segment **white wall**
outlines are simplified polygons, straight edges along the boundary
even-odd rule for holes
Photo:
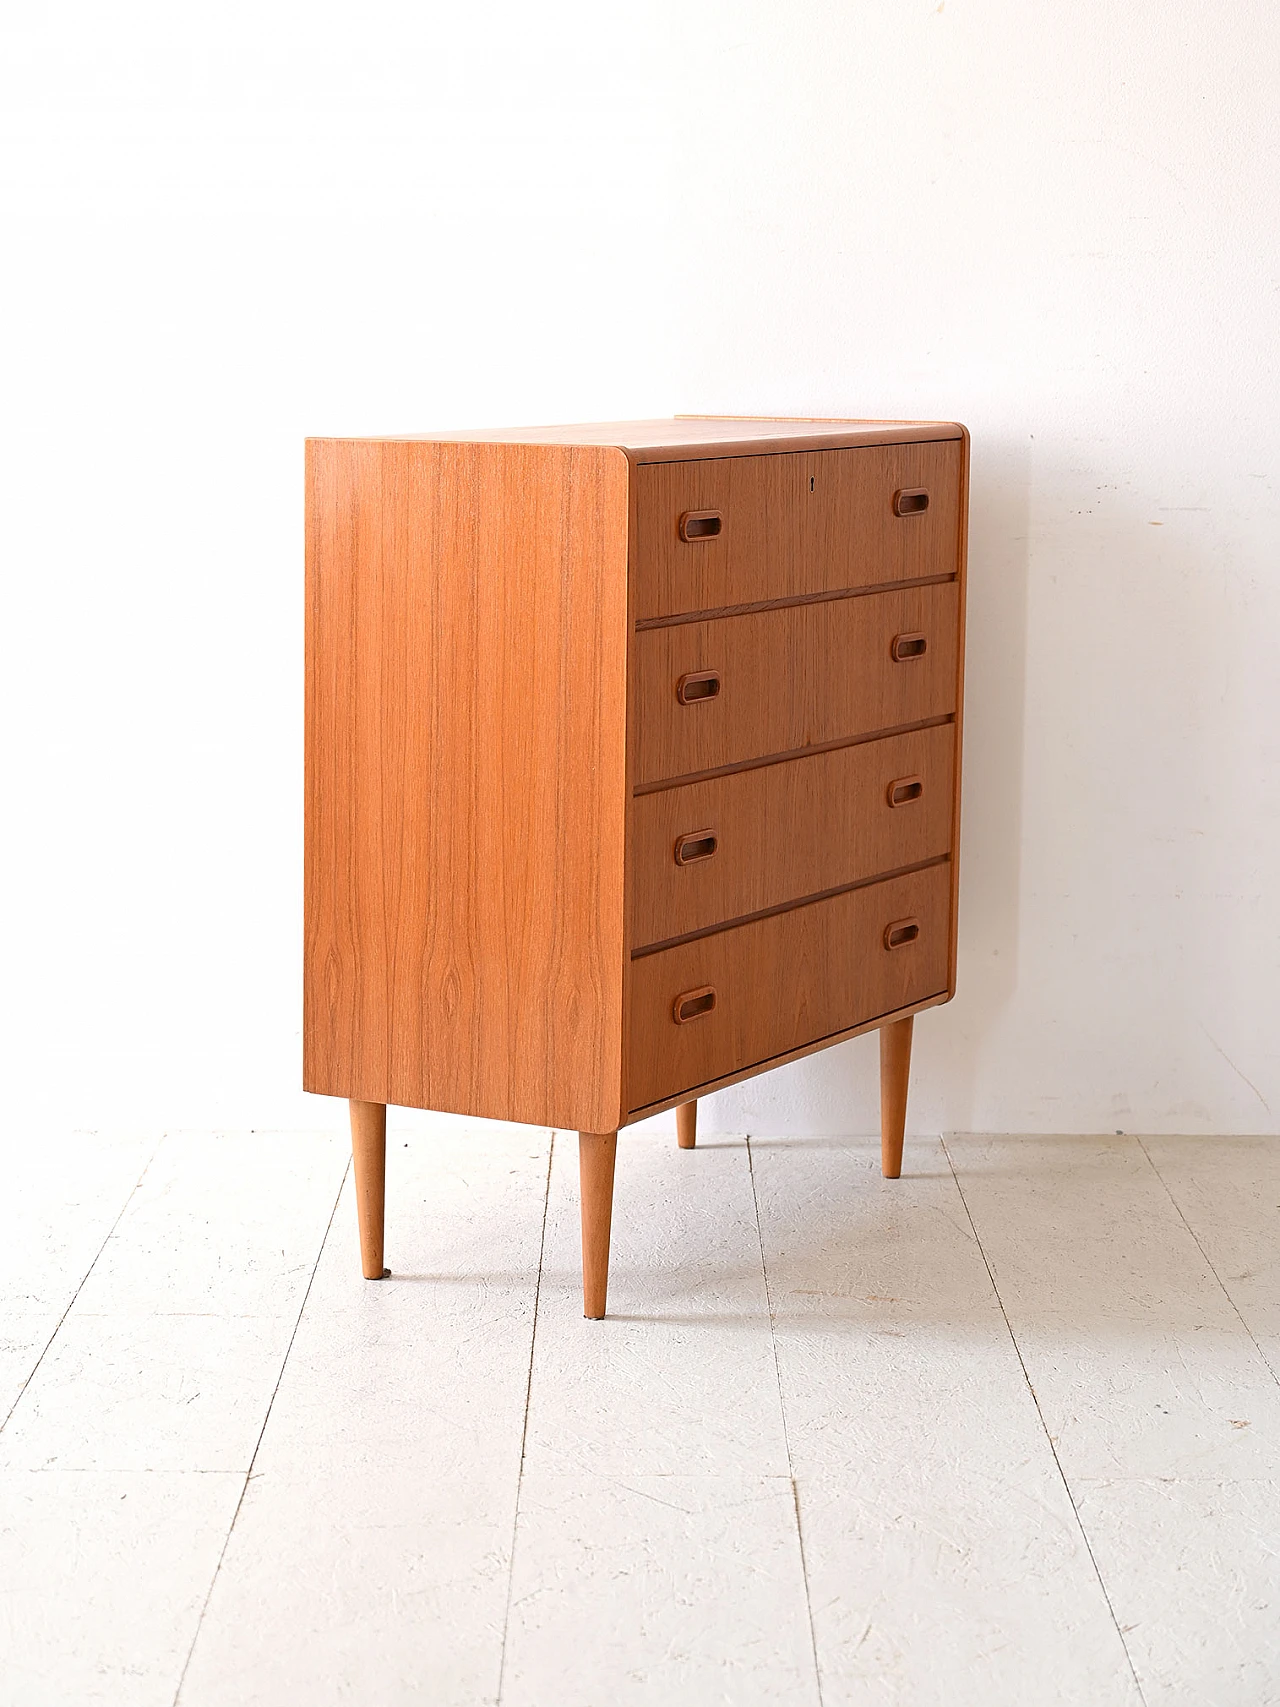
[[[1195,9],[1090,0],[1064,10],[997,0],[821,0],[617,8],[595,4],[174,7],[125,4],[6,11],[0,50],[0,161],[5,669],[6,1102],[25,1122],[301,1125],[341,1112],[299,1094],[301,445],[304,435],[695,411],[951,416],[971,425],[974,456],[960,995],[918,1024],[913,1127],[1276,1131],[1280,1114],[1280,737],[1278,461],[1280,18],[1248,0]],[[865,1039],[717,1097],[706,1123],[786,1131],[874,1129],[874,1043]]]

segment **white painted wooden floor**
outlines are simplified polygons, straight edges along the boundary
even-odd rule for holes
[[[912,1707],[1280,1703],[1280,1140],[910,1138],[903,1180],[884,1183],[868,1140],[709,1138],[692,1154],[648,1131],[620,1139],[609,1320],[581,1319],[574,1136],[521,1129],[395,1131],[389,1148],[388,1281],[360,1280],[345,1140],[338,1135],[170,1136],[158,1144],[83,1138],[7,1158],[0,1227],[0,1698],[9,1707],[83,1703],[557,1707],[902,1704]]]

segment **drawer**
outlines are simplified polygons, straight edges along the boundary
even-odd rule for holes
[[[943,855],[951,850],[955,727],[951,724],[785,761],[638,797],[631,808],[632,944],[644,946]]]
[[[845,893],[634,960],[632,964],[630,1012],[628,1097],[632,1113],[749,1068],[947,990],[951,870],[950,863]],[[914,937],[893,948],[885,946],[890,926]],[[695,1016],[680,1022],[675,1017],[680,999]]]
[[[706,459],[645,465],[636,470],[637,535],[633,564],[636,620],[956,572],[958,558],[962,441],[954,439],[829,451]],[[897,493],[928,494],[905,499],[895,508]]]
[[[865,595],[647,630],[632,636],[634,780],[641,785],[951,714],[956,710],[959,593],[956,581],[890,593]]]

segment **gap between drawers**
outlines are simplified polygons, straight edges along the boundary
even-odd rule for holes
[[[914,577],[881,583],[778,597],[773,599],[660,616],[636,619],[633,630],[638,633],[664,628],[751,614],[945,584],[957,581],[958,575],[953,571],[929,576]]]
[[[651,944],[632,949],[630,957],[633,961],[732,929],[789,912],[805,906],[896,878],[910,875],[950,863],[952,855],[948,853],[839,885],[691,931]]]
[[[957,715],[953,712],[918,721],[791,749],[695,772],[634,785],[632,792],[634,798],[720,778],[797,759],[819,755],[857,745],[922,731],[955,723]]]

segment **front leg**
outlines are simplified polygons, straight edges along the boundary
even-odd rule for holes
[[[389,1272],[383,1264],[386,1131],[386,1104],[353,1100],[349,1103],[352,1139],[353,1167],[363,1274],[366,1279],[383,1279]]]
[[[885,1178],[899,1178],[901,1173],[914,1015],[879,1028],[880,1056],[882,1172]]]
[[[599,1319],[605,1316],[608,1281],[612,1203],[617,1137],[616,1131],[604,1134],[579,1132],[579,1145],[584,1315],[589,1319]]]

